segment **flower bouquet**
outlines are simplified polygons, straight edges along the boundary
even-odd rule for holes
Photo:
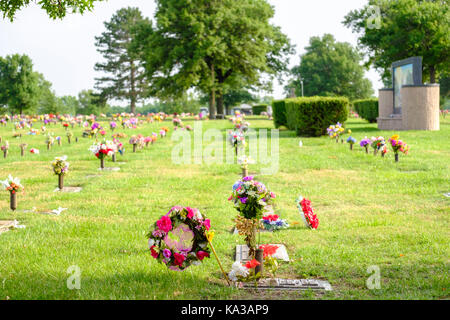
[[[238,154],[238,149],[240,148],[244,148],[246,144],[244,134],[240,131],[229,131],[228,136],[228,140],[233,148],[235,149],[235,153],[237,157]]]
[[[249,261],[245,264],[243,264],[239,261],[234,262],[231,270],[228,275],[229,279],[234,282],[251,282],[255,281],[255,286],[261,277],[261,272],[256,272],[256,268],[262,264],[255,259]]]
[[[113,121],[110,122],[110,127],[111,131],[114,131],[117,126],[117,123]]]
[[[69,163],[65,160],[67,160],[67,156],[62,156],[64,157],[57,157],[52,163],[53,170],[56,176],[57,174],[58,178],[58,186],[60,190],[63,190],[64,186],[64,179],[63,181],[64,176],[68,173],[69,167]]]
[[[172,121],[174,126],[175,126],[175,128],[179,127],[183,127],[182,120],[178,118],[174,118]]]
[[[263,228],[268,231],[277,231],[283,229],[285,229],[289,227],[289,225],[286,221],[286,220],[281,219],[278,215],[267,215],[269,216],[264,216],[261,221],[262,223]]]
[[[13,178],[10,174],[7,179],[3,181],[0,181],[0,182],[3,186],[4,190],[6,190],[10,192],[10,207],[13,212],[17,209],[17,197],[16,199],[17,192],[24,189],[20,182],[20,179],[16,178]]]
[[[35,148],[31,148],[30,151],[30,153],[34,154],[38,154],[41,152],[39,150]]]
[[[5,141],[5,144],[0,148],[3,153],[4,157],[5,158],[6,158],[8,153],[9,147],[9,142],[7,141]]]
[[[374,152],[374,156],[376,156],[378,152],[378,151],[382,150],[382,149],[386,144],[384,137],[380,136],[376,137],[372,137],[371,140],[371,147],[373,148]]]
[[[313,229],[317,229],[319,224],[319,221],[316,214],[315,214],[313,209],[309,200],[302,197],[303,196],[298,196],[300,197],[296,200],[297,206],[300,212],[302,218],[304,222],[307,227]]]
[[[356,142],[357,144],[357,140],[351,136],[347,139],[347,144],[348,142],[350,146],[350,150],[353,150],[353,146]]]
[[[236,209],[239,213],[235,221],[236,223],[236,227],[240,235],[244,235],[246,243],[249,248],[249,255],[254,256],[256,252],[256,233],[258,229],[259,231],[260,221],[265,213],[269,214],[273,213],[273,209],[272,205],[275,194],[269,191],[263,183],[254,180],[252,176],[248,176],[236,182],[233,186],[233,191],[228,200],[233,202]]]
[[[345,130],[342,126],[342,124],[338,122],[336,125],[331,125],[328,129],[327,127],[327,132],[331,139],[335,138],[337,144],[339,141],[339,136],[345,132]]]
[[[398,162],[399,160],[399,152],[401,152],[407,155],[409,151],[409,146],[401,140],[399,140],[399,135],[393,135],[389,140],[390,143],[393,151],[395,155],[395,162]]]
[[[210,258],[210,251],[208,247],[208,232],[210,229],[210,221],[195,208],[176,206],[170,209],[168,213],[160,218],[155,224],[153,230],[148,234],[149,240],[149,246],[152,257],[158,260],[158,262],[163,263],[170,269],[176,271],[183,271],[191,265],[199,265],[205,258]]]
[[[239,157],[237,161],[238,161],[238,164],[240,164],[242,169],[242,174],[243,178],[247,176],[248,176],[248,166],[249,164],[253,164],[256,162],[250,157],[245,155],[240,157]]]
[[[28,146],[28,144],[24,143],[20,144],[19,146],[21,150],[21,155],[23,158],[25,150]]]
[[[372,141],[366,137],[364,137],[366,138],[360,141],[360,146],[365,148],[366,153],[368,154],[368,148],[370,144],[371,146]]]
[[[69,145],[71,142],[72,136],[73,138],[73,134],[70,130],[69,133],[68,131],[66,135],[67,137]]]
[[[113,146],[111,141],[104,141],[100,143],[94,143],[89,149],[99,160],[100,158],[100,169],[104,169],[104,160],[107,156],[111,156],[114,152]]]
[[[48,150],[50,150],[52,145],[54,144],[54,139],[52,134],[50,132],[49,134],[48,132],[46,141],[47,149]]]
[[[132,136],[129,141],[130,144],[133,145],[133,153],[135,153],[137,148],[141,149],[145,143],[144,141],[144,137],[140,134],[136,136]]]

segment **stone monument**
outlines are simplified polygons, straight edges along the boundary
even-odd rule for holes
[[[379,107],[378,128],[381,130],[439,130],[439,93],[440,88],[439,84],[422,84],[422,57],[412,57],[403,60],[397,61],[392,64],[392,78],[393,88],[379,90]]]

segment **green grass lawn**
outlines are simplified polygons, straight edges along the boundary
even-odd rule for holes
[[[171,128],[168,138],[158,140],[153,146],[133,154],[127,138],[125,157],[117,156],[125,164],[113,165],[108,159],[107,166],[121,166],[120,172],[98,172],[99,162],[88,150],[92,140],[80,137],[78,143],[67,144],[64,130],[60,125],[47,127],[50,131],[63,136],[63,146],[56,145],[47,152],[43,135],[12,138],[12,126],[0,127],[0,136],[11,143],[8,159],[0,158],[0,180],[10,174],[21,179],[26,191],[18,195],[18,212],[9,211],[9,194],[5,191],[0,192],[0,219],[16,219],[27,227],[0,234],[0,299],[268,299],[447,299],[449,287],[449,229],[450,199],[443,196],[450,191],[450,117],[441,120],[441,130],[437,132],[408,131],[398,133],[411,147],[409,156],[401,155],[400,162],[395,165],[392,151],[384,158],[368,155],[356,144],[352,153],[347,144],[337,144],[329,138],[300,138],[290,131],[280,131],[280,160],[278,174],[256,177],[277,194],[277,212],[291,223],[291,229],[276,233],[262,233],[262,243],[284,243],[292,261],[281,265],[279,276],[286,277],[328,279],[335,291],[324,293],[257,293],[227,287],[215,259],[208,259],[201,265],[179,273],[169,271],[153,259],[148,250],[146,234],[153,223],[175,205],[196,207],[210,218],[216,233],[214,245],[227,271],[231,268],[235,244],[244,244],[243,237],[230,233],[236,212],[228,199],[233,183],[239,178],[240,168],[237,164],[191,165],[176,165],[171,160],[172,148],[178,143],[170,140],[173,125],[169,122],[144,125],[136,130],[115,130],[130,135],[138,133],[149,134],[163,126]],[[72,170],[65,180],[66,186],[80,186],[84,189],[78,194],[52,192],[57,186],[57,177],[53,175],[50,165],[55,156],[67,155]],[[320,220],[319,229],[313,232],[302,225],[295,201],[300,194],[310,199]],[[358,140],[365,136],[382,135],[388,138],[394,133],[378,131],[376,125],[350,119],[346,125]],[[379,266],[381,273],[381,290],[369,290],[366,286],[367,268],[373,265]],[[81,270],[81,290],[67,290],[68,267],[76,264]],[[21,159],[18,145],[25,142],[41,151],[40,156],[28,153]],[[58,216],[22,212],[33,207],[42,212],[62,207],[69,209]],[[252,128],[273,128],[273,122],[260,118],[249,118]],[[215,127],[225,130],[233,126],[229,121],[205,121],[204,129]],[[253,165],[249,172],[259,172],[260,165]],[[75,127],[74,132],[79,138],[83,129]],[[183,121],[193,126],[194,121]]]

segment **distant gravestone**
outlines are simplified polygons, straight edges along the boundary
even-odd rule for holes
[[[106,167],[104,168],[100,168],[97,170],[102,171],[114,171],[112,172],[120,171],[120,168],[118,167]]]
[[[2,221],[0,221],[0,234],[4,232],[6,232],[15,227],[15,221],[5,220]]]
[[[58,192],[71,193],[78,193],[82,191],[82,188],[80,187],[64,187],[62,190],[58,188],[55,189],[54,192]]]
[[[284,279],[276,278],[274,279],[261,279],[258,283],[257,287],[255,287],[255,284],[250,282],[248,283],[240,283],[239,286],[244,289],[270,290],[287,290],[291,291],[304,290],[330,291],[332,291],[332,287],[330,283],[326,281],[321,280],[309,279]]]
[[[249,249],[247,245],[237,245],[236,248],[235,261],[246,262],[251,260],[249,256]],[[284,245],[277,244],[275,245],[279,247],[275,253],[272,257],[278,260],[280,260],[288,262],[290,261],[286,248]]]

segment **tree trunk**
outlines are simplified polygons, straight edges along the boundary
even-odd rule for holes
[[[211,90],[210,101],[209,110],[210,114],[209,117],[210,119],[214,119],[216,118],[216,114],[215,89],[215,73],[214,66],[212,63],[211,68],[211,74],[213,85]]]
[[[430,83],[434,84],[435,82],[436,84],[436,73],[435,66],[430,66]]]
[[[131,66],[131,72],[130,77],[131,93],[130,91],[131,97],[131,106],[130,106],[132,115],[133,114],[136,114],[136,95],[135,76],[135,70],[134,61],[132,61],[130,62]]]
[[[224,115],[224,103],[223,94],[219,93],[218,92],[217,99],[217,114],[220,115]]]

